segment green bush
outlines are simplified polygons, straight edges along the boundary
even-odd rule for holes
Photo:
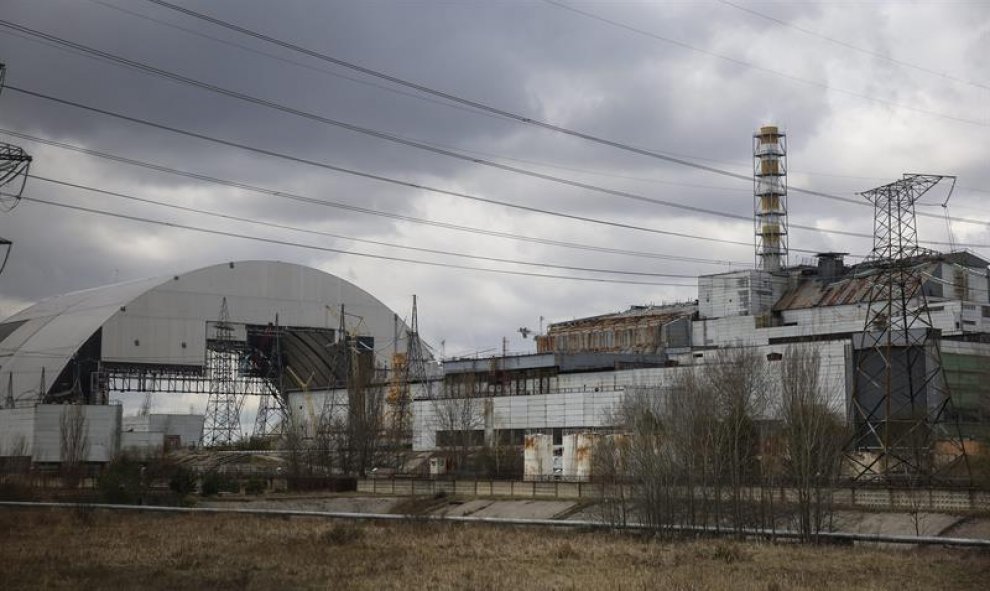
[[[181,497],[187,496],[193,493],[196,488],[196,475],[189,469],[180,466],[174,468],[169,478],[169,488]]]
[[[142,481],[142,464],[124,456],[122,456],[113,460],[100,475],[97,482],[97,486],[102,500],[107,503],[120,504],[133,504],[140,501],[145,491],[144,485]]]
[[[0,477],[0,500],[7,501],[27,501],[34,500],[34,491],[27,480],[13,476]]]
[[[255,477],[251,477],[246,483],[244,487],[245,493],[249,495],[261,495],[267,490],[267,482],[263,478]]]
[[[217,472],[208,472],[202,476],[200,490],[203,497],[215,496],[221,492],[227,492],[236,493],[240,491],[240,484],[237,480]]]

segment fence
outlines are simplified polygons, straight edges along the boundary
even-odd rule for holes
[[[357,492],[369,494],[404,496],[429,496],[443,494],[454,496],[476,497],[541,498],[556,499],[590,500],[602,498],[601,484],[585,482],[568,482],[552,481],[536,482],[514,481],[382,479],[363,479],[357,481]],[[859,488],[855,489],[837,489],[832,492],[833,503],[840,507],[888,510],[933,511],[990,511],[990,491],[939,489],[912,489]],[[795,489],[779,488],[772,491],[775,499],[782,502],[794,502],[798,496]],[[745,490],[743,496],[754,499],[759,498],[761,490]],[[628,485],[622,496],[629,498],[632,488]]]

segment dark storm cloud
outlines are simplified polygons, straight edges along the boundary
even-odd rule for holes
[[[526,116],[745,174],[750,170],[751,133],[766,121],[784,125],[789,132],[792,184],[849,195],[912,171],[958,173],[957,215],[986,218],[990,212],[979,210],[989,184],[986,90],[892,64],[717,3],[575,3],[571,6],[699,49],[695,51],[540,2],[194,2],[181,4],[345,60]],[[145,2],[105,1],[120,8],[222,39],[227,45],[87,0],[7,0],[0,18],[199,80],[335,119],[531,170],[658,199],[747,216],[753,209],[750,184],[627,153],[441,102],[371,78],[219,29]],[[15,241],[14,255],[2,279],[5,308],[59,292],[242,258],[284,259],[320,267],[357,283],[406,315],[411,293],[419,293],[424,334],[454,350],[496,347],[520,326],[625,308],[633,304],[694,298],[693,287],[608,285],[477,273],[363,259],[127,222],[26,202],[0,219],[0,234]],[[0,32],[0,59],[8,64],[10,84],[277,152],[504,201],[686,233],[750,242],[753,224],[653,205],[521,176],[387,142],[203,91]],[[0,126],[159,164],[306,196],[476,227],[590,245],[743,262],[752,261],[752,248],[619,229],[527,213],[362,179],[150,129],[7,92],[0,99]],[[345,236],[436,249],[578,266],[686,274],[722,271],[725,266],[596,253],[504,240],[301,203],[103,161],[18,139],[37,156],[34,173],[171,203]],[[822,35],[965,79],[986,84],[988,9],[975,3],[944,10],[925,4],[760,3],[748,6]],[[305,244],[479,266],[498,266],[162,209],[34,181],[26,195]],[[870,209],[791,193],[792,223],[870,233]],[[793,229],[791,247],[867,252],[870,240]],[[985,226],[953,225],[956,239],[990,243]],[[922,219],[923,237],[945,240],[945,221]],[[898,104],[983,122],[975,125],[899,108]],[[692,284],[692,280],[630,277],[635,280]],[[278,58],[248,52],[229,43],[245,45]],[[523,268],[532,272],[567,274],[560,270]]]

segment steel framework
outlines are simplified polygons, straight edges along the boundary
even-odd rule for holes
[[[286,415],[283,358],[281,347],[283,332],[276,317],[275,324],[266,328],[264,341],[266,346],[261,350],[252,351],[252,355],[258,358],[252,363],[263,368],[265,376],[262,380],[262,392],[258,407],[253,434],[256,437],[264,437],[280,433],[282,428],[286,425]]]
[[[20,147],[0,142],[0,207],[5,211],[9,211],[15,207],[19,201],[24,190],[32,158]]]
[[[787,136],[775,126],[764,126],[753,135],[754,189],[754,217],[755,251],[757,268],[772,272],[777,272],[787,265],[788,248],[787,199]]]
[[[947,177],[940,175],[905,174],[902,179],[861,193],[874,205],[874,246],[866,262],[874,274],[868,297],[868,306],[863,333],[853,334],[854,368],[851,410],[854,433],[849,455],[854,481],[884,480],[910,484],[930,483],[960,477],[958,466],[963,463],[968,479],[968,464],[957,424],[951,421],[951,396],[944,378],[940,349],[940,332],[933,327],[924,286],[924,274],[927,268],[938,261],[938,253],[918,246],[915,204],[930,189]]]
[[[0,210],[11,211],[19,202],[25,186],[32,158],[22,148],[6,143],[0,142]],[[0,238],[0,247],[3,251],[0,267],[0,275],[5,268],[10,255],[12,244],[10,240]],[[0,62],[0,92],[2,92],[6,73],[6,65]]]
[[[234,341],[226,298],[223,298],[218,321],[213,326],[214,333],[207,349],[208,372],[210,387],[204,426],[204,442],[206,446],[228,445],[233,443],[240,437],[240,412],[244,396],[237,391],[236,362],[242,345]]]

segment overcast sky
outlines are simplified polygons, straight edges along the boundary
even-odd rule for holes
[[[911,171],[959,176],[949,215],[990,221],[990,2],[786,2],[576,1],[428,1],[174,0],[177,4],[360,66],[541,121],[745,175],[751,174],[752,132],[762,124],[777,123],[788,132],[790,185],[849,197]],[[0,217],[0,235],[15,243],[0,285],[2,315],[54,294],[239,259],[277,259],[305,264],[347,278],[405,316],[418,293],[422,336],[449,355],[499,348],[503,335],[514,352],[534,347],[516,329],[645,304],[695,299],[695,275],[752,266],[754,248],[594,224],[383,183],[154,129],[7,90],[0,97],[0,128],[164,166],[321,200],[472,228],[641,253],[604,253],[489,236],[290,200],[140,168],[0,133],[0,140],[21,145],[35,157],[33,175],[265,222],[260,225],[163,208],[31,179],[25,197],[346,251],[543,274],[654,283],[638,285],[510,275],[373,259],[138,223],[26,201]],[[752,183],[596,144],[464,107],[209,24],[142,0],[0,0],[0,20],[299,110],[491,161],[649,198],[752,216]],[[330,126],[103,61],[0,26],[0,60],[8,64],[7,85],[282,154],[489,199],[664,231],[753,243],[753,223],[660,206],[488,167]],[[871,240],[826,231],[872,232],[871,208],[791,192],[790,223],[820,228],[821,232],[791,228],[791,248],[866,254]],[[473,260],[361,242],[355,239],[536,263],[682,276],[617,275]],[[952,237],[957,243],[990,245],[986,224],[953,222]],[[922,240],[949,241],[945,219],[920,218]],[[942,215],[943,191],[926,197],[920,211]],[[272,227],[272,223],[331,234],[335,237]],[[791,252],[792,264],[811,254]]]

